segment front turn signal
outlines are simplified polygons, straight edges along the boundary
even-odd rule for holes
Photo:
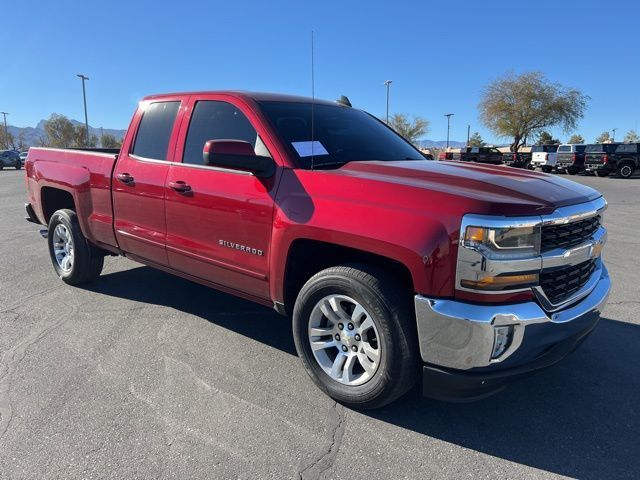
[[[496,291],[509,290],[515,288],[520,288],[528,286],[533,286],[537,284],[539,279],[538,274],[520,274],[518,275],[504,275],[491,277],[487,277],[477,281],[465,279],[461,280],[461,286],[465,288],[489,291]]]

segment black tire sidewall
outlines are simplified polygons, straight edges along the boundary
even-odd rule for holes
[[[626,163],[620,167],[618,174],[623,178],[630,178],[633,174],[634,169],[630,164]],[[623,172],[625,168],[629,168],[629,172],[628,174],[624,174]]]
[[[387,403],[383,398],[394,395],[390,388],[394,378],[399,375],[398,370],[403,367],[398,348],[404,340],[400,327],[393,317],[393,313],[372,288],[357,279],[336,273],[315,277],[301,291],[294,308],[293,323],[294,340],[296,348],[305,368],[318,387],[334,399],[352,406],[370,408]],[[333,294],[349,296],[363,306],[373,318],[378,332],[378,339],[381,350],[381,357],[378,369],[372,378],[362,385],[354,386],[344,385],[334,380],[326,374],[315,358],[308,339],[308,326],[312,309],[322,298]]]
[[[62,209],[57,211],[51,216],[48,227],[48,233],[47,240],[50,257],[55,271],[61,280],[71,285],[83,283],[92,279],[99,274],[102,269],[103,257],[94,254],[93,250],[82,233],[76,214],[73,210]],[[70,271],[66,272],[61,269],[56,260],[53,249],[53,233],[57,224],[63,224],[71,233],[73,241],[74,255],[74,259],[72,267]]]

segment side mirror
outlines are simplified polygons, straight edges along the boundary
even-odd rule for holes
[[[244,171],[250,172],[259,177],[264,178],[272,176],[275,172],[275,165],[272,158],[256,155],[251,144],[245,141],[237,140],[210,140],[205,143],[203,151],[203,162],[205,165]]]

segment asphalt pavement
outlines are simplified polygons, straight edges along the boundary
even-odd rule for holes
[[[602,322],[579,350],[557,366],[515,384],[493,397],[473,404],[448,404],[421,398],[419,387],[385,409],[364,413],[338,405],[314,387],[295,354],[289,321],[271,310],[123,259],[108,257],[101,279],[83,288],[66,286],[56,277],[37,226],[24,221],[24,171],[0,170],[0,479],[176,478],[181,479],[315,479],[488,478],[495,479],[572,477],[586,479],[640,478],[640,321],[640,178],[625,180],[617,178],[570,177],[601,190],[610,204],[604,219],[610,233],[605,255],[614,287]]]

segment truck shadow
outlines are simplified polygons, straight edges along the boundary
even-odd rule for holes
[[[291,324],[289,319],[277,314],[274,310],[175,276],[146,266],[141,266],[126,270],[102,275],[97,281],[82,287],[87,290],[106,295],[152,304],[170,307],[183,312],[197,316],[217,325],[258,341],[289,354],[296,355],[295,347],[291,334]]]
[[[500,393],[479,402],[463,404],[451,404],[423,399],[418,388],[388,407],[367,413],[372,417],[432,437],[497,457],[569,477],[587,479],[640,478],[640,451],[638,445],[640,382],[638,371],[640,356],[640,326],[604,318],[594,332],[577,351],[556,366],[513,384]]]
[[[584,479],[640,478],[640,452],[638,448],[637,431],[640,426],[640,377],[638,370],[640,355],[640,326],[603,317],[598,327],[579,349],[558,365],[514,384],[498,394],[476,403],[453,404],[423,399],[419,386],[398,401],[382,409],[361,413],[398,427],[496,457],[566,476]],[[166,306],[191,314],[292,355],[296,355],[291,333],[290,320],[277,314],[272,310],[147,267],[138,267],[101,276],[100,280],[85,287],[97,293],[147,303]],[[426,462],[430,452],[424,451]]]

